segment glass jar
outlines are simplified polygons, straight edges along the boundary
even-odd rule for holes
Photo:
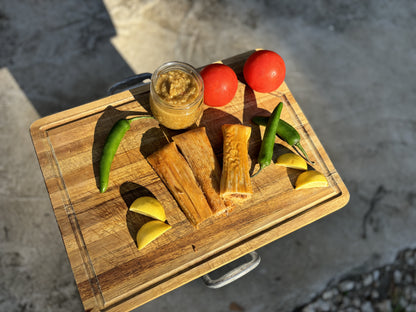
[[[194,67],[188,64],[180,62],[168,62],[156,69],[151,78],[150,91],[150,108],[155,118],[163,125],[168,128],[176,130],[188,128],[199,120],[202,114],[203,108],[203,100],[204,88],[202,78]]]

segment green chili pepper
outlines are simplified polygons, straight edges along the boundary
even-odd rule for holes
[[[309,159],[307,154],[300,143],[300,136],[296,129],[288,123],[281,119],[279,122],[276,135],[277,134],[279,138],[286,142],[290,145],[298,148],[302,153],[308,162],[313,163]],[[266,126],[270,117],[260,116],[256,116],[252,118],[252,122],[258,125]]]
[[[273,111],[271,116],[268,121],[264,134],[258,158],[258,162],[260,166],[259,170],[254,176],[258,174],[262,169],[271,164],[273,154],[275,138],[280,118],[280,116],[284,103],[280,102]]]
[[[147,118],[153,118],[153,116],[140,116],[129,119],[122,119],[116,122],[110,131],[103,149],[100,162],[100,192],[102,193],[106,191],[108,187],[109,180],[109,176],[111,165],[119,145],[126,132],[130,129],[132,120]]]

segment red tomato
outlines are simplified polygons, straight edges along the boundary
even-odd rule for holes
[[[200,73],[202,77],[204,84],[204,101],[206,105],[216,107],[223,106],[229,103],[234,97],[236,93],[238,86],[238,81],[237,77],[235,73],[230,67],[223,64],[210,64],[203,68]]]
[[[276,90],[284,81],[286,70],[284,61],[280,55],[272,51],[266,50],[260,50],[253,53],[246,61],[243,69],[243,73],[247,84],[254,90],[259,92],[266,93]]]

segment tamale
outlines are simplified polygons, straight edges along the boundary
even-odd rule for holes
[[[196,227],[202,222],[212,215],[211,209],[188,164],[184,158],[177,149],[176,144],[173,142],[166,145],[146,158],[148,161],[176,199],[180,207],[190,222]]]
[[[251,134],[251,128],[249,127],[237,124],[226,124],[222,126],[223,140],[223,165],[220,186],[220,195],[226,198],[241,200],[246,199],[253,194],[249,171],[248,146],[248,141]]]
[[[217,216],[231,209],[230,205],[226,205],[220,195],[221,168],[207,135],[205,127],[199,127],[175,136],[172,138],[186,159],[193,172],[195,177],[206,197],[212,211],[215,216]]]

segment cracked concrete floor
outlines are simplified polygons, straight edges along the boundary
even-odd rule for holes
[[[396,1],[282,1],[216,0],[203,1],[134,0],[78,1],[74,0],[22,1],[3,0],[0,6],[0,102],[1,106],[0,259],[0,311],[80,311],[82,307],[28,132],[31,123],[38,118],[103,97],[109,85],[134,73],[151,71],[167,60],[180,60],[199,66],[258,47],[274,50],[284,57],[287,67],[287,82],[351,193],[350,203],[339,211],[259,250],[262,260],[260,267],[236,282],[219,290],[210,290],[198,279],[141,307],[139,311],[292,311],[324,289],[328,282],[352,271],[365,271],[393,260],[398,251],[415,245],[416,206],[415,201],[416,92],[414,87],[416,72],[416,42],[414,38],[416,4],[413,0]]]

